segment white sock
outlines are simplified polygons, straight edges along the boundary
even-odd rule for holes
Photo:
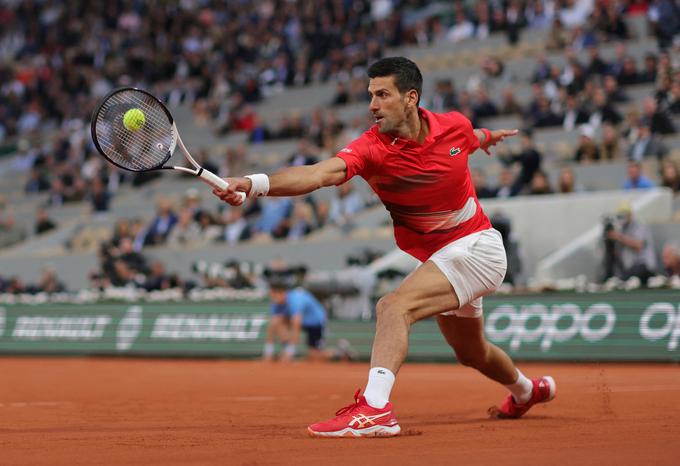
[[[389,398],[395,379],[395,375],[388,369],[381,367],[372,367],[369,372],[368,382],[364,392],[364,396],[368,404],[375,408],[382,409],[389,402]]]
[[[526,377],[519,369],[516,369],[518,377],[515,383],[507,385],[506,386],[511,392],[516,403],[521,404],[526,403],[531,397],[533,388],[533,384],[531,380]]]

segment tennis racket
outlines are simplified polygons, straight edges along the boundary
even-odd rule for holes
[[[146,91],[135,88],[121,88],[113,91],[106,96],[94,113],[91,124],[92,139],[99,153],[116,166],[132,172],[142,172],[163,169],[171,169],[193,174],[214,188],[226,190],[229,184],[218,176],[200,166],[189,153],[181,139],[172,115],[161,101]],[[178,146],[186,159],[194,168],[179,166],[165,166]],[[246,193],[239,193],[244,199]]]

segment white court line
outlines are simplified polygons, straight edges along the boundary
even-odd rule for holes
[[[234,397],[230,398],[231,400],[236,401],[273,401],[277,399],[277,397],[271,396],[244,396],[242,397]]]
[[[606,388],[594,389],[588,390],[591,392],[597,392],[606,391],[614,393],[639,392],[646,392],[669,391],[680,391],[680,385],[652,385],[646,386],[642,385],[638,386],[613,386],[607,385]]]
[[[11,408],[34,407],[52,407],[61,405],[70,404],[68,402],[50,401],[18,401],[14,402],[6,402],[4,403],[0,402],[0,408]]]

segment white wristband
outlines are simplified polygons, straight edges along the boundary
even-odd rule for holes
[[[254,174],[246,176],[246,178],[250,179],[252,184],[248,197],[260,197],[265,196],[268,194],[270,186],[269,177],[265,174]]]

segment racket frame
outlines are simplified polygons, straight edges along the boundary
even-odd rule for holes
[[[91,126],[91,132],[92,140],[98,152],[110,163],[124,170],[134,172],[144,172],[164,169],[171,170],[176,170],[191,174],[196,176],[214,188],[222,190],[226,190],[229,185],[225,180],[208,170],[199,165],[187,149],[181,138],[173,117],[171,113],[163,103],[157,97],[145,90],[133,87],[124,87],[113,90],[104,97],[102,101],[93,114]],[[151,168],[137,169],[123,166],[110,159],[100,145],[96,133],[96,126],[97,118],[105,103],[114,95],[126,91],[130,91],[141,92],[155,101],[165,113],[172,125],[172,130],[176,138],[176,144],[168,149],[167,154],[163,160],[157,165]],[[178,146],[185,158],[194,168],[178,166],[165,166],[172,156]],[[242,192],[238,192],[244,201],[247,195]]]

